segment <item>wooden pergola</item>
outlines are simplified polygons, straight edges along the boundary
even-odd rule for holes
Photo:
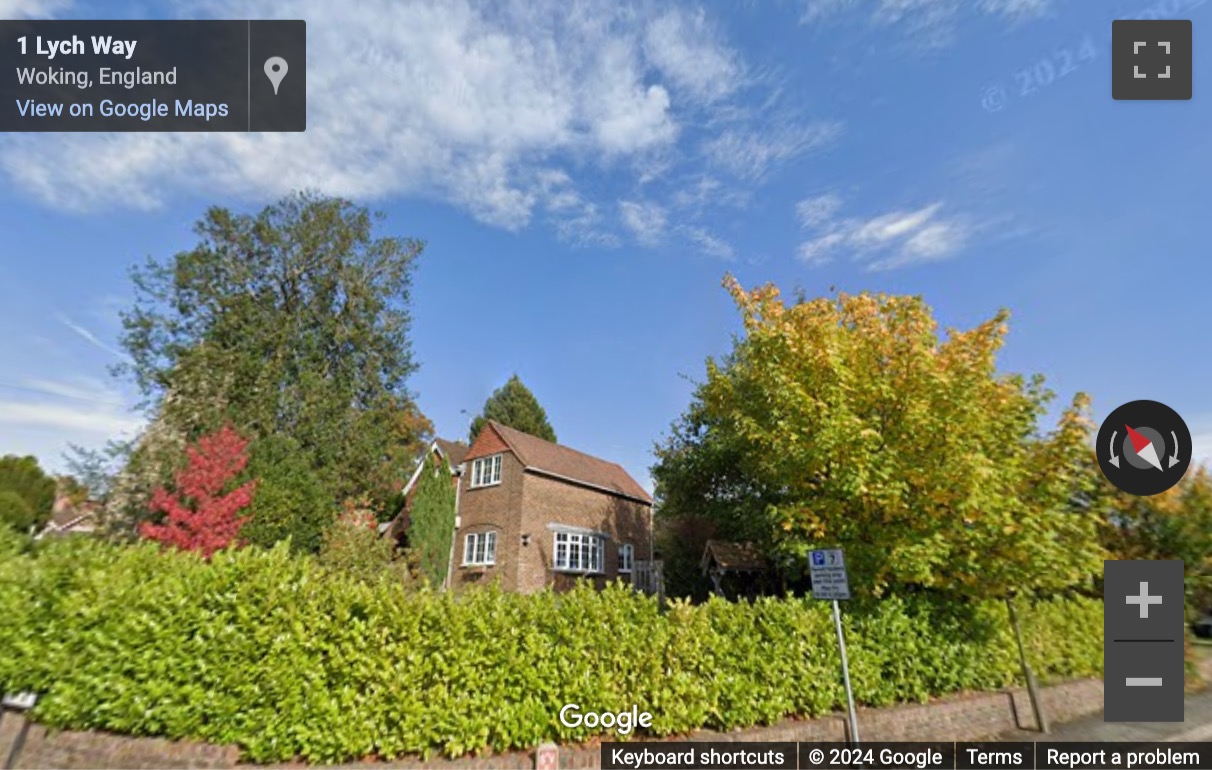
[[[713,593],[724,598],[733,599],[746,596],[756,596],[763,593],[770,574],[770,565],[760,549],[751,542],[738,542],[715,540],[707,540],[700,566],[703,574],[711,580]]]

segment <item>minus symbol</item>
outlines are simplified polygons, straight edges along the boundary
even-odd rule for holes
[[[1159,677],[1154,678],[1138,677],[1126,677],[1126,686],[1131,687],[1159,687],[1163,686],[1163,679]]]

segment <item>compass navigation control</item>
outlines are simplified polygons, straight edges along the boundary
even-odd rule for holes
[[[1161,493],[1173,486],[1183,477],[1191,461],[1192,442],[1190,432],[1182,418],[1171,408],[1156,401],[1138,400],[1121,405],[1109,414],[1098,432],[1096,450],[1100,467],[1107,480],[1120,490],[1136,495],[1147,496]]]

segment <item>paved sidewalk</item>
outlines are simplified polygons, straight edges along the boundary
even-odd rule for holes
[[[1148,742],[1167,741],[1212,741],[1212,691],[1186,697],[1185,721],[1181,723],[1103,723],[1101,714],[1060,725],[1053,725],[1052,733],[1048,735],[1027,731],[1018,731],[1002,736],[1002,740],[1036,741],[1040,742],[1055,741],[1144,741]]]

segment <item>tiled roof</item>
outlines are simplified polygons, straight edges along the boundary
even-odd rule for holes
[[[64,497],[55,501],[51,522],[58,528],[63,528],[76,523],[96,513],[99,505],[92,501],[86,501],[77,505],[72,503],[68,498]]]
[[[446,459],[450,467],[453,469],[457,468],[463,461],[469,449],[468,445],[462,442],[437,438],[435,442],[437,446]]]
[[[525,466],[536,471],[562,477],[606,490],[651,505],[652,498],[621,466],[522,432],[491,420],[488,424],[498,434]]]

